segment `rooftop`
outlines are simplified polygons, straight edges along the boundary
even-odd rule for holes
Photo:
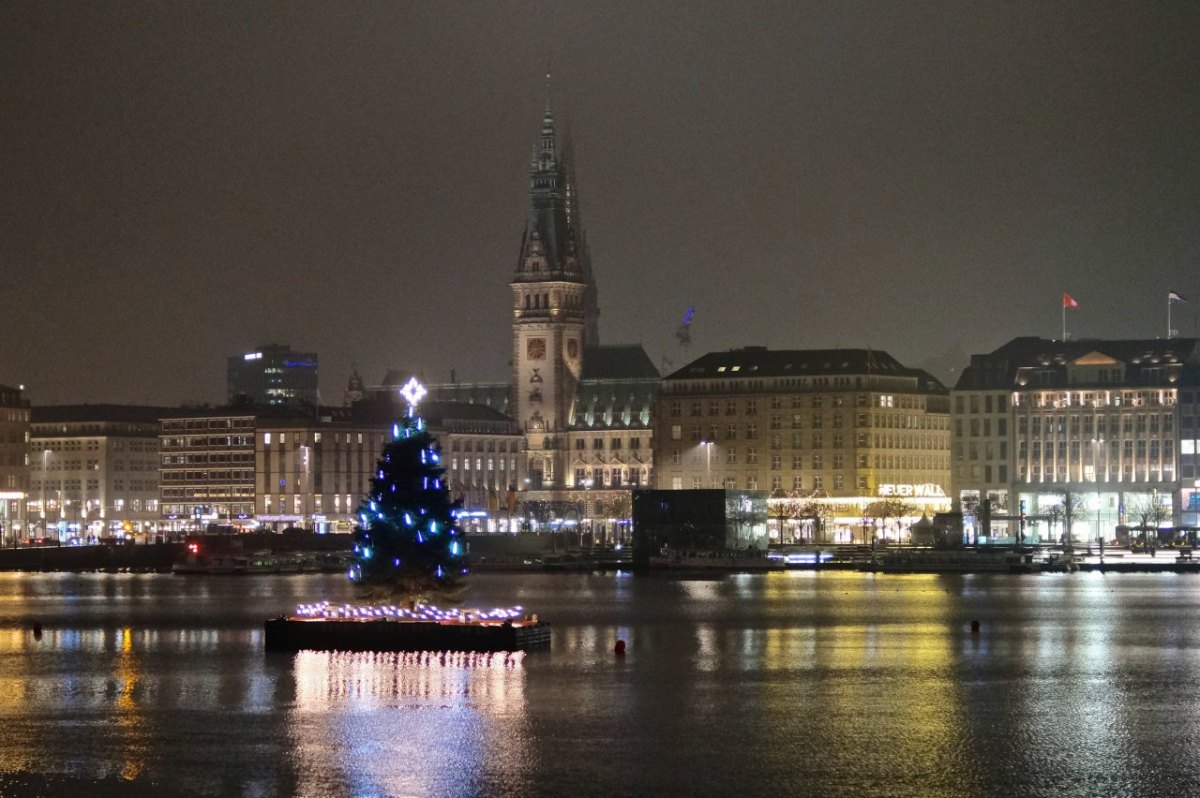
[[[885,351],[870,349],[769,350],[765,347],[747,347],[728,351],[708,353],[664,378],[670,380],[730,378],[846,375],[882,375],[909,376],[943,389],[940,382],[926,371],[906,367]]]

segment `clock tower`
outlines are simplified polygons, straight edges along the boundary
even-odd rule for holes
[[[585,347],[597,344],[597,316],[596,294],[587,248],[579,218],[575,183],[569,148],[560,142],[551,108],[548,102],[530,165],[530,208],[514,277],[511,283],[513,316],[512,399],[513,414],[526,432],[529,487],[536,490],[563,487],[566,467],[566,432],[581,373]]]

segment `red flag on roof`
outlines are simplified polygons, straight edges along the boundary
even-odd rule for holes
[[[1064,293],[1062,297],[1062,307],[1066,309],[1078,309],[1079,305],[1069,294]]]

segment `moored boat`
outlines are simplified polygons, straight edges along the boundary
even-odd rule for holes
[[[861,569],[887,573],[1038,573],[1045,569],[1046,563],[1032,552],[1009,551],[943,550],[921,549],[897,549],[880,551],[872,562],[863,565]]]
[[[702,551],[674,550],[664,550],[658,554],[650,556],[649,565],[651,569],[691,571],[772,571],[783,570],[785,566],[783,559],[768,557],[766,553],[753,550]]]

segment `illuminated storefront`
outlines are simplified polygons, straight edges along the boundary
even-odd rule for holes
[[[876,537],[907,538],[908,527],[922,516],[949,508],[949,398],[945,387],[925,371],[907,368],[886,353],[876,350],[770,350],[754,347],[706,355],[663,379],[655,413],[654,452],[656,487],[669,490],[715,488],[765,491],[772,501],[771,541],[778,544],[809,540],[860,542]]]
[[[1192,390],[1185,389],[1196,381],[1200,350],[1195,339],[1097,341],[1054,341],[1020,337],[988,355],[975,355],[952,393],[952,495],[963,515],[965,537],[982,541],[1060,543],[1090,543],[1124,537],[1126,527],[1167,528],[1195,525],[1195,517],[1187,508],[1192,501],[1189,474],[1196,469],[1189,455],[1195,450]]]

